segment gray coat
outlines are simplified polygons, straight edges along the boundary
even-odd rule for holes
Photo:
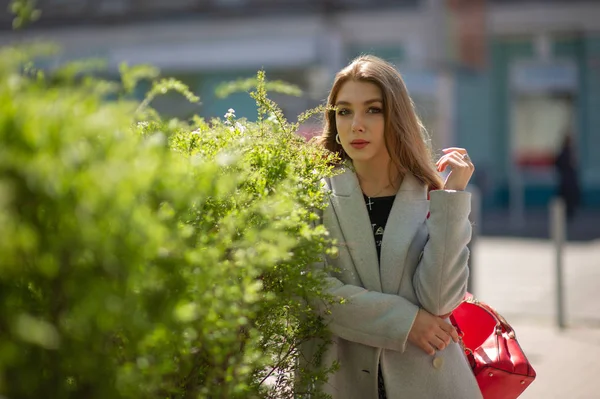
[[[335,399],[364,399],[377,398],[377,375],[380,362],[389,399],[447,398],[452,399],[482,398],[474,377],[459,344],[452,342],[444,351],[438,351],[435,357],[443,358],[434,365],[433,357],[408,342],[407,338],[420,306],[435,315],[448,314],[459,304],[466,291],[469,252],[467,246],[471,236],[471,227],[468,217],[470,210],[470,192],[432,191],[427,201],[427,188],[411,175],[405,177],[394,201],[384,233],[379,267],[374,239],[363,195],[354,172],[347,170],[326,181],[332,192],[329,205],[323,213],[323,223],[338,243],[338,254],[324,259],[334,270],[328,277],[330,295],[346,300],[341,304],[320,308],[333,335],[333,341],[323,358],[326,365],[338,360],[340,369],[329,378],[323,389]]]

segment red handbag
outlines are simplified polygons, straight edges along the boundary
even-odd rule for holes
[[[517,340],[513,329],[504,318],[488,305],[477,300],[468,292],[462,303],[453,312],[450,317],[451,322],[457,330],[467,357],[479,386],[484,399],[515,399],[536,379],[536,373],[523,352]]]

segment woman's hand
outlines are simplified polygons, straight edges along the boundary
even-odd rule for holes
[[[466,150],[463,148],[450,147],[450,148],[443,149],[444,155],[437,161],[436,165],[439,172],[444,171],[448,166],[452,169],[446,180],[444,185],[444,189],[449,190],[456,190],[461,191],[465,190],[473,173],[475,168],[468,155]]]
[[[419,309],[415,320],[408,336],[408,341],[414,345],[420,348],[428,354],[434,356],[436,350],[442,350],[453,340],[457,343],[459,338],[455,328],[441,317],[435,316],[423,309]]]

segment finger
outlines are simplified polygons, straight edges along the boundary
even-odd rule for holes
[[[464,155],[463,154],[462,160],[468,164],[470,168],[474,170],[475,168],[474,164],[470,158],[471,157],[466,157],[466,159]]]
[[[444,156],[449,156],[456,157],[456,155],[458,155],[460,160],[466,163],[470,168],[474,170],[476,168],[475,167],[471,159],[467,156],[468,154],[465,149],[460,148],[456,148],[452,147],[457,150],[449,152]]]
[[[460,158],[460,156],[451,156],[445,161],[444,166],[446,167],[448,166],[456,168],[464,168],[468,169],[470,167],[469,166],[465,161]]]
[[[436,163],[438,164],[442,163],[447,160],[453,158],[459,160],[463,160],[466,153],[464,154],[460,152],[456,151],[452,151],[452,152],[447,153],[440,158]]]
[[[437,165],[437,168],[438,172],[443,172],[446,168],[448,166],[448,162],[449,161],[445,160],[444,161]]]
[[[421,345],[420,346],[422,350],[426,353],[431,356],[434,356],[436,352],[436,348],[426,341],[423,341]]]
[[[449,345],[452,340],[452,336],[444,331],[442,334],[437,336],[440,339],[444,342],[446,346]]]
[[[447,156],[445,155],[441,157],[436,163],[436,166],[439,170],[440,165],[447,159]]]
[[[472,166],[474,169],[474,166],[470,158],[465,156],[468,154],[462,154],[458,152],[453,152],[452,155],[452,157],[460,161],[460,162],[464,162],[467,166],[471,168]]]
[[[441,321],[439,325],[442,330],[448,335],[456,342],[458,342],[459,338],[458,334],[455,327],[448,323],[444,321]]]
[[[442,156],[436,163],[436,165],[438,166],[438,170],[442,165],[447,165],[449,159],[453,157],[453,153],[449,153]]]
[[[448,166],[452,167],[457,168],[463,168],[468,169],[469,165],[465,162],[462,160],[456,159],[455,157],[451,156],[438,165],[438,171],[443,172]]]
[[[465,167],[470,168],[473,164],[468,161],[470,160],[465,159],[463,155],[457,152],[453,152],[452,155],[452,159],[456,159],[460,165],[464,165]]]
[[[455,343],[458,343],[460,338],[458,334],[458,333],[454,327],[453,327],[451,332],[450,335],[452,339]]]
[[[456,151],[451,153],[450,154],[450,158],[452,158],[464,163],[467,164],[467,160],[464,159],[465,154],[461,154],[461,153]]]
[[[447,152],[438,159],[437,163],[438,163],[446,159],[451,156],[452,156],[453,153],[461,153],[454,151],[449,151],[451,152]]]
[[[451,336],[445,333],[443,333],[439,335],[436,335],[436,344],[435,346],[439,349],[437,350],[442,350],[449,345],[452,339]],[[443,347],[440,347],[437,343],[439,339],[443,345]]]
[[[445,333],[449,335],[452,335],[452,333],[456,333],[456,328],[451,324],[442,319],[440,319],[438,323],[438,327]]]
[[[449,147],[441,150],[445,153],[449,153],[455,151],[456,151],[462,154],[466,154],[467,152],[468,151],[464,148],[456,147]]]
[[[441,351],[445,349],[446,345],[446,344],[443,340],[436,336],[433,336],[430,340],[430,345],[434,347],[436,350]]]

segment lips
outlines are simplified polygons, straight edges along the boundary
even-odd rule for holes
[[[353,148],[361,149],[362,148],[366,147],[369,143],[368,141],[360,139],[356,140],[354,140],[350,143]]]

